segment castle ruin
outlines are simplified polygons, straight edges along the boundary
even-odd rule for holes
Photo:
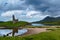
[[[17,23],[18,21],[18,20],[17,18],[16,20],[14,15],[12,16],[13,20],[13,24]]]

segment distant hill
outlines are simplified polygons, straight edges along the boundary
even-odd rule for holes
[[[48,24],[60,24],[60,17],[51,17],[47,16],[47,17],[40,21],[33,22],[33,23],[37,23]]]
[[[5,21],[0,21],[0,23],[1,23]]]

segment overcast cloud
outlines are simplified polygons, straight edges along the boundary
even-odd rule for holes
[[[6,21],[11,20],[12,15],[15,15],[17,19],[18,18],[20,20],[32,22],[33,21],[37,21],[41,20],[47,16],[60,16],[60,0],[0,0],[0,21]]]

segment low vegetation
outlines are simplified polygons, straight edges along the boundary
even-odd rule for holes
[[[9,22],[0,22],[0,27],[21,27],[22,25],[22,27],[26,25],[30,25],[30,23],[24,21],[20,21],[14,24],[13,23],[12,21],[7,21]]]

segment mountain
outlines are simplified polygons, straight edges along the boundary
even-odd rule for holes
[[[60,17],[50,17],[48,16],[42,20],[34,22],[32,23],[37,23],[48,24],[60,24]]]
[[[41,22],[44,21],[49,21],[50,22],[56,20],[54,17],[48,17],[50,16],[46,17],[45,19],[41,20]]]

